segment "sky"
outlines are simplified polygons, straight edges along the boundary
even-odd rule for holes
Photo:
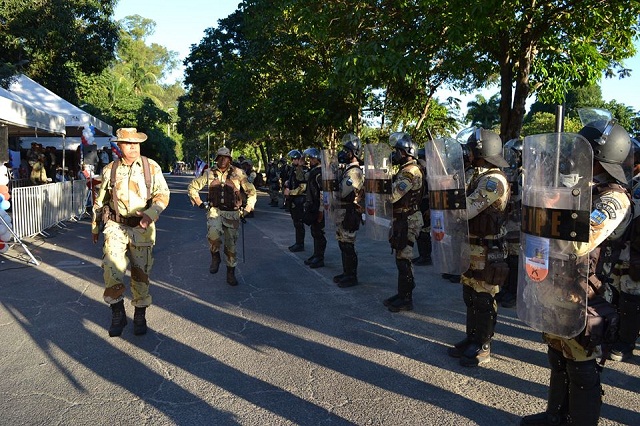
[[[191,45],[199,43],[204,36],[204,29],[212,27],[216,27],[218,20],[226,17],[236,10],[241,0],[120,0],[115,11],[115,19],[119,20],[129,15],[137,15],[151,19],[156,22],[156,32],[147,39],[147,44],[156,43],[178,53],[181,68],[168,77],[169,82],[182,78],[182,61],[189,54]],[[602,96],[605,101],[616,100],[640,112],[640,42],[636,46],[639,52],[636,56],[625,61],[625,66],[634,70],[631,77],[623,79],[605,79],[601,80]],[[448,95],[454,95],[462,100],[463,107],[470,101],[475,99],[475,94],[462,96],[456,93],[442,92],[435,95],[443,101]],[[498,92],[498,87],[486,90],[482,94],[487,98]]]

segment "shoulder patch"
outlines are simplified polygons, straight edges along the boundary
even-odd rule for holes
[[[492,192],[496,192],[498,188],[498,181],[491,178],[489,178],[486,183],[486,190]]]
[[[405,191],[407,187],[407,183],[403,181],[398,184],[398,189],[401,191]]]
[[[346,181],[346,185],[348,186],[352,186],[353,184],[353,182],[351,178],[348,178]]]
[[[590,221],[592,225],[599,225],[603,223],[606,220],[607,216],[604,212],[598,209],[596,209],[591,212],[590,219]]]

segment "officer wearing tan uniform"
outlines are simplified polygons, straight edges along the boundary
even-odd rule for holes
[[[460,364],[464,366],[476,366],[490,360],[490,344],[497,318],[497,307],[494,297],[506,280],[508,273],[505,223],[507,218],[505,212],[509,198],[509,186],[506,176],[499,168],[509,166],[502,156],[502,141],[496,133],[478,127],[467,141],[470,159],[474,171],[467,189],[467,215],[469,227],[470,257],[470,267],[461,277],[463,288],[463,298],[467,308],[466,327],[467,337],[448,350],[449,355],[460,359]]]
[[[391,248],[396,252],[396,264],[398,272],[397,294],[387,299],[383,303],[391,312],[408,311],[413,309],[412,294],[415,284],[412,265],[413,247],[424,224],[422,214],[419,208],[419,204],[423,194],[423,177],[421,169],[417,164],[418,150],[417,146],[412,140],[409,134],[402,132],[392,133],[389,140],[395,150],[392,154],[392,164],[399,166],[398,172],[393,176],[391,201],[393,205],[393,213],[392,230],[390,240]]]
[[[224,237],[224,249],[227,267],[227,284],[234,286],[238,284],[235,275],[235,268],[237,264],[236,245],[240,223],[243,214],[251,212],[256,202],[256,191],[254,185],[248,182],[245,172],[240,168],[231,165],[232,157],[229,148],[223,147],[216,152],[216,165],[205,173],[192,181],[188,187],[188,195],[192,203],[203,209],[207,209],[207,237],[210,244],[211,258],[210,273],[214,274],[218,272],[221,261],[220,250]],[[199,196],[199,191],[208,185],[208,202],[203,202]],[[246,194],[246,206],[242,206],[241,187]]]
[[[609,303],[603,299],[612,266],[610,258],[619,256],[619,241],[624,234],[631,218],[631,203],[629,194],[625,187],[627,179],[621,165],[625,161],[631,145],[629,135],[620,125],[604,120],[588,123],[579,133],[589,141],[594,151],[592,211],[590,216],[589,243],[576,243],[578,256],[589,254],[589,273],[587,283],[587,305],[592,306]],[[588,349],[583,346],[584,330],[581,334],[571,339],[543,333],[543,338],[548,345],[548,357],[550,365],[550,379],[547,408],[545,412],[523,417],[520,425],[574,424],[579,425],[598,425],[602,395],[600,379],[600,367],[595,359],[603,355],[600,347]],[[576,295],[577,303],[584,304],[584,295]]]
[[[115,141],[123,154],[122,158],[110,163],[103,168],[101,185],[93,206],[92,234],[94,243],[98,243],[100,226],[104,225],[103,265],[105,286],[104,299],[112,308],[112,320],[109,332],[109,336],[120,336],[127,323],[124,305],[124,279],[129,261],[131,262],[131,289],[133,297],[131,303],[135,307],[134,320],[134,335],[146,334],[147,329],[145,316],[146,308],[152,301],[149,291],[149,276],[153,262],[152,250],[155,243],[155,223],[169,202],[170,192],[159,165],[154,161],[140,156],[140,144],[148,138],[134,128],[121,128],[116,131]]]
[[[360,227],[364,194],[364,178],[358,157],[361,151],[361,140],[353,134],[347,134],[342,138],[343,148],[337,155],[338,162],[344,166],[337,179],[337,185],[339,193],[338,205],[335,212],[336,230],[336,237],[341,252],[343,269],[343,273],[333,277],[333,281],[341,288],[351,287],[358,284],[357,272],[358,258],[355,249],[356,232]]]

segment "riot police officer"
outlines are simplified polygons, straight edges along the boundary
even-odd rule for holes
[[[432,264],[431,253],[432,246],[430,232],[430,221],[429,196],[427,183],[426,166],[425,149],[421,147],[418,151],[418,164],[423,174],[423,186],[424,184],[423,196],[420,202],[420,209],[423,219],[423,226],[417,238],[418,257],[412,259],[412,263],[417,266],[430,265]]]
[[[349,133],[342,138],[343,147],[337,156],[338,162],[344,166],[339,173],[336,184],[338,192],[338,205],[335,213],[336,227],[336,236],[341,252],[343,272],[333,277],[333,281],[341,288],[350,287],[358,284],[357,271],[358,259],[355,247],[356,231],[360,228],[361,216],[363,211],[364,183],[363,171],[360,167],[361,141],[357,136]]]
[[[505,213],[509,197],[509,186],[506,176],[499,168],[509,166],[502,156],[502,141],[496,133],[482,128],[476,128],[468,139],[469,159],[474,168],[473,175],[467,189],[467,210],[471,263],[469,269],[462,275],[463,297],[467,309],[466,326],[466,337],[447,351],[449,355],[460,359],[460,365],[472,367],[477,366],[490,360],[490,344],[497,318],[497,307],[494,297],[506,280],[508,273],[508,267],[505,261],[506,255],[505,227],[506,217]]]
[[[303,262],[311,268],[324,267],[324,256],[327,242],[324,229],[325,225],[325,221],[323,209],[322,194],[323,185],[322,183],[321,152],[316,148],[307,148],[303,153],[304,157],[308,160],[310,168],[307,174],[307,181],[304,208],[304,223],[310,227],[310,231],[314,242],[314,250],[312,256]]]
[[[607,120],[596,120],[585,125],[579,133],[590,143],[593,153],[593,168],[592,197],[587,242],[573,243],[578,257],[584,256],[588,257],[588,270],[581,279],[579,291],[570,295],[580,310],[584,310],[584,297],[591,311],[603,312],[609,304],[603,297],[611,269],[622,246],[621,241],[631,216],[631,204],[629,194],[625,187],[627,178],[621,165],[626,159],[630,148],[630,138],[626,131],[619,125]],[[521,425],[571,424],[580,425],[597,425],[600,413],[602,393],[600,378],[600,366],[595,358],[607,356],[603,352],[603,341],[595,338],[613,334],[613,330],[593,330],[589,314],[584,328],[584,317],[580,317],[579,326],[584,330],[574,338],[564,337],[545,331],[542,337],[548,345],[548,357],[550,365],[550,380],[546,412],[523,417]],[[580,174],[563,175],[563,185],[574,187],[580,179]],[[566,158],[565,163],[573,162],[575,158]],[[591,329],[592,333],[586,334],[587,329]],[[564,294],[562,299],[569,300]],[[599,324],[607,323],[603,319]],[[555,295],[554,300],[561,299]]]
[[[407,132],[395,132],[390,135],[389,141],[394,149],[391,160],[392,164],[399,166],[398,172],[393,176],[392,185],[393,220],[390,241],[391,247],[395,252],[398,275],[397,293],[383,302],[391,312],[408,311],[413,309],[412,293],[415,286],[412,264],[413,247],[423,225],[422,215],[419,208],[420,201],[423,195],[423,174],[417,164],[418,148]]]
[[[306,186],[306,169],[302,153],[295,149],[288,152],[288,156],[291,160],[291,170],[285,183],[284,194],[287,205],[288,204],[295,231],[295,243],[288,248],[292,252],[299,252],[304,251],[305,228],[303,221]]]
[[[640,142],[635,138],[631,138],[634,152],[634,175],[632,182],[633,221],[628,232],[629,238],[624,253],[621,257],[622,263],[617,270],[622,272],[614,286],[615,296],[612,301],[617,305],[620,316],[618,339],[612,348],[609,358],[614,361],[623,361],[632,357],[640,330],[640,204]]]

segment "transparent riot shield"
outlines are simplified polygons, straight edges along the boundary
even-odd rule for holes
[[[433,264],[437,272],[458,275],[463,274],[470,266],[470,252],[468,227],[466,207],[465,176],[462,147],[457,140],[450,138],[428,141],[425,146],[425,153],[430,205],[432,252]]]
[[[553,133],[525,137],[523,152],[522,230],[519,258],[518,294],[517,309],[518,317],[534,329],[567,338],[576,337],[586,325],[587,287],[593,153],[589,142],[578,134]]]
[[[328,149],[322,151],[322,164],[323,200],[325,224],[325,230],[330,231],[335,231],[336,210],[339,208],[339,196],[338,179],[340,172],[340,166],[337,157],[337,151]]]
[[[508,162],[509,166],[502,169],[510,186],[510,195],[506,213],[507,213],[507,221],[506,225],[507,231],[507,242],[519,241],[520,233],[521,214],[522,210],[521,206],[522,186],[521,152],[513,149],[506,145],[503,150],[503,158]]]
[[[390,156],[392,149],[388,144],[368,144],[364,146],[365,212],[365,222],[364,227],[367,238],[377,241],[388,241],[393,212],[393,207],[391,202],[392,184],[392,170]]]

